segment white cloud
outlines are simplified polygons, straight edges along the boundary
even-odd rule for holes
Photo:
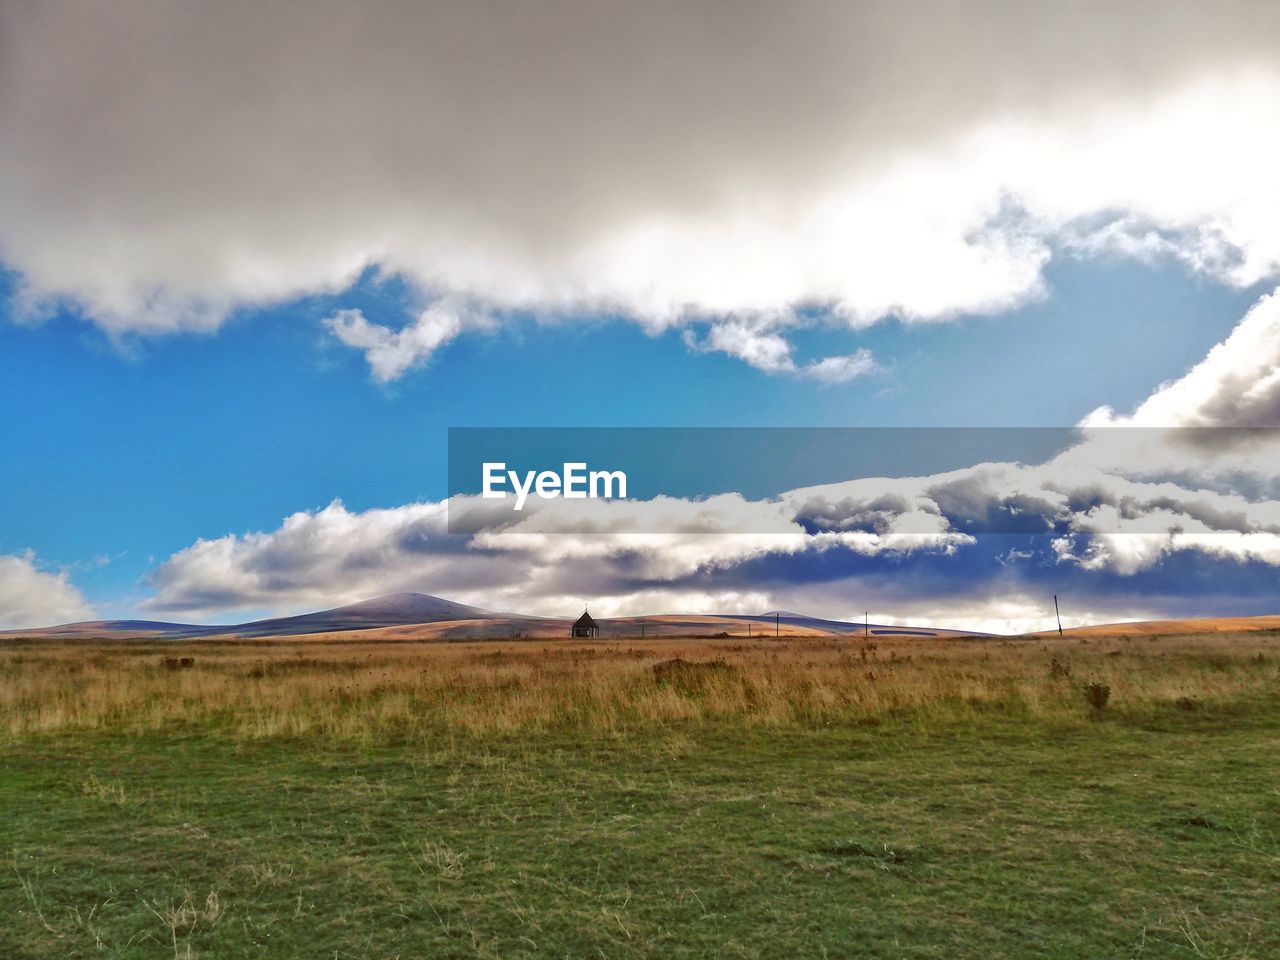
[[[647,501],[530,501],[520,515],[479,498],[456,498],[450,505],[426,503],[353,514],[337,501],[323,510],[289,516],[279,530],[198,542],[168,559],[150,578],[157,595],[146,605],[153,611],[205,616],[264,607],[294,610],[335,604],[403,590],[437,593],[478,606],[546,614],[565,613],[565,598],[589,596],[604,610],[635,613],[665,597],[668,611],[696,597],[765,596],[769,589],[736,581],[739,571],[766,560],[787,565],[830,552],[883,559],[956,555],[975,542],[963,525],[1007,514],[1047,534],[1056,531],[1055,560],[1097,573],[1131,575],[1180,550],[1215,557],[1280,565],[1280,501],[1253,502],[1236,495],[1133,480],[1066,460],[1037,465],[985,464],[928,477],[868,478],[795,490],[771,500],[750,501],[734,493],[696,500],[662,497]],[[472,529],[463,517],[472,508],[490,523],[476,535],[448,534],[448,513],[455,512],[454,525]],[[984,582],[987,587],[1019,565],[1002,563]],[[1013,614],[982,614],[989,622],[1017,620]],[[921,599],[897,596],[909,608]]]
[[[685,342],[691,349],[723,352],[743,360],[752,366],[769,373],[787,373],[796,371],[790,343],[775,331],[783,322],[779,316],[763,321],[757,319],[753,321],[738,320],[718,322],[710,326],[704,341],[700,342],[690,330],[685,332]]]
[[[869,349],[861,348],[851,354],[824,357],[804,364],[796,364],[790,342],[778,332],[795,320],[786,315],[775,313],[761,316],[718,321],[710,325],[701,341],[692,330],[685,330],[684,341],[691,350],[703,352],[716,351],[735,357],[766,373],[781,374],[813,379],[828,383],[842,383],[873,372],[879,368]]]
[[[1231,333],[1183,376],[1162,384],[1131,413],[1122,414],[1109,407],[1100,407],[1082,420],[1083,442],[1062,458],[1137,480],[1163,481],[1225,493],[1238,493],[1263,502],[1280,496],[1280,293],[1272,292],[1253,306]]]
[[[39,568],[32,550],[16,555],[0,555],[0,629],[18,629],[91,619],[93,610],[70,580],[66,570],[53,572]]]
[[[1085,4],[1050,11],[1007,0],[975,10],[937,0],[909,17],[895,4],[736,4],[732,15],[700,3],[486,5],[300,4],[190,6],[138,3],[8,5],[0,15],[0,117],[8,147],[0,160],[0,257],[20,273],[25,303],[68,298],[111,333],[215,329],[232,307],[345,288],[369,264],[405,275],[428,295],[483,312],[521,309],[550,319],[608,310],[658,331],[674,325],[706,328],[701,342],[770,370],[832,380],[864,372],[860,353],[796,366],[787,335],[809,306],[854,329],[891,315],[918,322],[1009,309],[1043,294],[1042,270],[1055,240],[1087,252],[1176,256],[1228,283],[1245,284],[1275,273],[1280,256],[1280,68],[1280,20],[1272,3]],[[438,314],[400,329],[347,315],[332,330],[367,355],[378,379],[398,377],[468,325]]]
[[[200,541],[168,558],[149,578],[156,595],[144,605],[149,611],[194,617],[265,608],[290,611],[329,606],[399,591],[433,592],[482,607],[538,613],[564,613],[558,599],[587,592],[618,609],[633,609],[648,588],[672,587],[684,578],[734,567],[760,558],[840,549],[867,556],[950,550],[969,537],[938,532],[937,519],[924,531],[909,513],[888,519],[884,532],[841,531],[807,534],[787,514],[785,505],[727,495],[698,501],[662,498],[652,501],[533,502],[501,528],[469,536],[448,534],[448,511],[471,505],[485,511],[489,502],[422,503],[352,514],[337,500],[321,511],[293,513],[278,530]],[[576,533],[564,533],[566,515],[574,518]],[[644,528],[668,532],[622,532]]]
[[[1051,596],[1012,588],[999,594],[967,598],[949,598],[945,604],[926,598],[896,602],[893,608],[882,612],[870,611],[870,621],[908,626],[913,623],[986,633],[1013,635],[1053,630],[1057,625]],[[1125,597],[1120,606],[1094,600],[1083,608],[1076,606],[1061,615],[1064,628],[1093,625],[1121,620],[1156,619],[1160,615],[1149,607],[1135,606],[1131,598]]]
[[[877,370],[877,365],[869,350],[863,348],[852,354],[840,356],[829,356],[800,367],[798,372],[803,376],[829,383],[843,383]]]
[[[201,540],[171,557],[149,577],[157,595],[145,605],[147,609],[192,616],[258,608],[294,610],[313,609],[410,589],[425,582],[441,582],[447,590],[461,591],[479,563],[448,549],[443,504],[413,504],[389,510],[372,510],[353,515],[337,500],[321,511],[293,513],[276,531]],[[497,563],[492,565],[485,576],[502,579]]]
[[[463,317],[467,311],[456,309],[450,304],[436,304],[421,312],[413,323],[398,331],[368,321],[360,310],[342,310],[323,322],[343,344],[364,352],[374,378],[385,383],[397,378],[410,368],[427,361],[440,346],[457,336],[463,327]]]
[[[1086,426],[1225,428],[1272,427],[1280,423],[1280,295],[1273,293],[1258,302],[1223,342],[1217,345],[1182,378],[1163,384],[1129,416],[1119,416],[1107,406],[1099,409],[1084,420]]]
[[[553,616],[567,615],[587,601],[598,615],[757,613],[782,606],[842,619],[859,619],[863,608],[872,610],[872,621],[1015,633],[1050,628],[1045,598],[1018,581],[1016,569],[959,574],[956,586],[933,597],[905,572],[882,579],[858,577],[771,582],[743,571],[764,560],[775,570],[804,565],[826,552],[884,559],[891,567],[910,557],[953,555],[974,543],[967,535],[894,532],[918,527],[918,507],[905,500],[888,520],[891,533],[848,530],[805,534],[785,519],[789,511],[813,502],[812,492],[788,500],[752,503],[732,496],[697,502],[670,500],[629,505],[635,511],[664,514],[670,526],[695,525],[681,533],[627,533],[612,531],[601,517],[628,505],[617,502],[582,520],[580,533],[540,533],[540,527],[557,528],[544,504],[503,530],[471,537],[446,534],[446,508],[438,503],[352,513],[337,502],[318,512],[294,514],[277,530],[199,542],[169,558],[151,577],[156,593],[147,606],[150,611],[208,620],[265,608],[287,613],[315,609],[398,591],[430,592],[482,607]],[[1168,554],[1169,535],[1114,538],[1121,548],[1151,542],[1158,546],[1138,563],[1114,552],[1077,558],[1064,540],[1060,559],[1096,573],[1129,573]],[[1177,549],[1203,549],[1207,554],[1280,563],[1279,538],[1177,538]],[[1087,608],[1075,604],[1065,620],[1067,626],[1156,613],[1155,605],[1123,597],[1094,599]],[[750,533],[710,532],[716,525],[743,521],[743,511],[772,512],[778,531]],[[1247,556],[1227,544],[1247,541]]]

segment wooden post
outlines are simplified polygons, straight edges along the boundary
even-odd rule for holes
[[[1061,639],[1063,636],[1063,630],[1061,622],[1060,614],[1057,594],[1054,595],[1055,611],[1055,615],[1057,619],[1057,625],[1060,637]]]

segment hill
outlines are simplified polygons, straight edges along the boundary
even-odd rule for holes
[[[540,617],[491,610],[420,593],[399,593],[310,613],[233,624],[213,625],[141,620],[97,620],[40,628],[0,632],[0,637],[43,637],[61,639],[152,639],[156,640],[302,638],[385,640],[441,640],[551,638],[567,637],[574,618]],[[910,626],[825,619],[786,610],[776,610],[758,614],[667,614],[639,617],[597,618],[601,637],[749,637],[927,637],[942,638],[986,635],[972,632],[919,625]],[[1072,636],[1139,636],[1280,630],[1280,615],[1125,622],[1070,628],[1064,632]],[[1052,629],[1027,636],[1049,636],[1057,633]]]
[[[1066,636],[1089,637],[1168,635],[1181,635],[1280,630],[1280,615],[1263,615],[1265,616],[1173,619],[1110,623],[1068,628],[1063,631]],[[1058,633],[1054,630],[1036,632],[1033,636],[1052,636]]]
[[[5,632],[1,636],[17,636],[63,638],[145,638],[171,640],[224,636],[263,638],[329,633],[451,621],[501,620],[512,623],[524,619],[521,615],[495,612],[424,594],[400,593],[306,614],[225,625],[204,625],[141,620],[100,620]]]

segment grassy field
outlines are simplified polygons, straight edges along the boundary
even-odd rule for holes
[[[435,644],[208,643],[188,644],[5,642],[0,655],[0,958],[813,957],[1278,957],[1280,946],[1280,637],[1252,634],[1127,639],[638,641]]]

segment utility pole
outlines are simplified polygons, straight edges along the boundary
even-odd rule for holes
[[[1055,615],[1057,619],[1057,625],[1060,637],[1061,638],[1063,637],[1063,633],[1057,595],[1054,595],[1055,611]]]
[[[748,637],[750,638],[752,635],[752,622],[748,620]]]
[[[869,611],[864,611],[864,637],[869,638]]]
[[[775,637],[778,637],[780,634],[780,613],[775,613]]]
[[[640,624],[641,628],[642,638],[646,637],[645,636],[645,621],[642,620]]]

